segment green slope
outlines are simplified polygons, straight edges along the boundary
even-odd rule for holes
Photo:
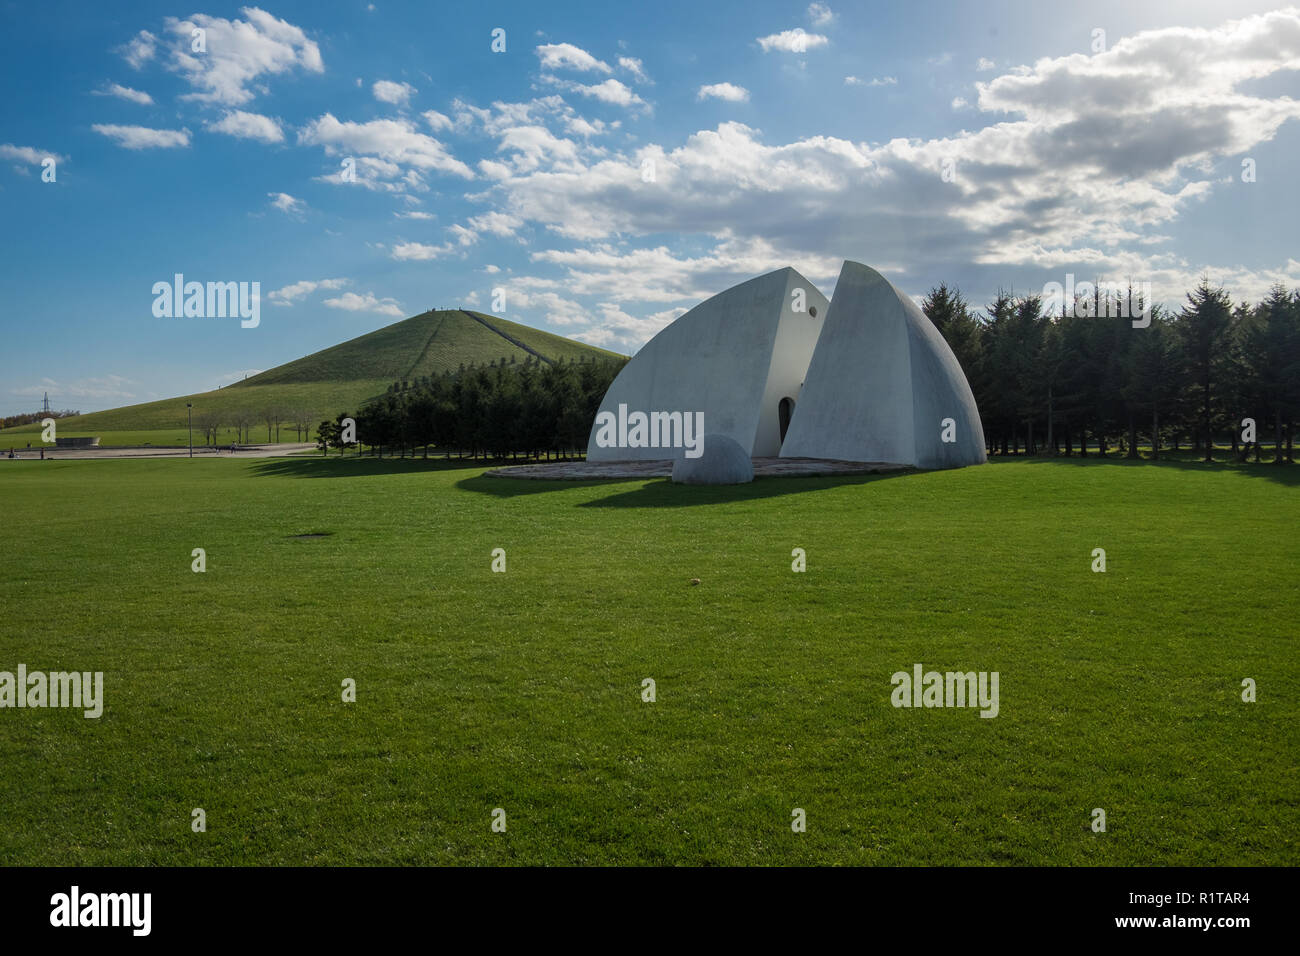
[[[255,419],[272,406],[288,414],[301,411],[314,421],[358,408],[361,403],[385,392],[391,383],[456,370],[462,365],[512,359],[521,363],[531,355],[547,362],[621,358],[617,354],[487,314],[457,310],[427,312],[266,371],[223,389],[101,411],[58,421],[59,436],[95,435],[104,432],[135,432],[183,427],[187,419],[186,402],[193,403],[197,423],[202,414],[216,413],[227,426],[240,411],[247,411]],[[0,431],[0,443],[8,436],[40,434],[39,423]]]

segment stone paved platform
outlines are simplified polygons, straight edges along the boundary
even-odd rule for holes
[[[672,460],[652,461],[600,462],[572,461],[509,466],[488,470],[486,474],[493,477],[551,480],[605,480],[637,478],[671,477]],[[755,477],[841,476],[891,472],[907,470],[907,465],[875,462],[854,462],[822,459],[763,457],[753,459]]]

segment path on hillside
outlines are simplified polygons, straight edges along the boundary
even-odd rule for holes
[[[414,378],[414,374],[424,360],[442,327],[445,323],[447,315],[445,311],[440,317],[438,322],[428,338],[422,351],[412,364],[407,373],[403,378],[407,380]]]
[[[553,360],[539,352],[502,330],[497,328],[485,319],[467,310],[461,309],[462,313],[480,323],[515,346],[533,355],[547,364],[554,364]]]

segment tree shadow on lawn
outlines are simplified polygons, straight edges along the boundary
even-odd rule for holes
[[[578,504],[582,508],[678,508],[729,502],[741,502],[823,490],[849,485],[860,485],[917,474],[913,471],[896,471],[886,473],[833,476],[760,477],[749,483],[737,485],[693,485],[675,484],[668,478],[630,478],[595,480],[558,480],[499,478],[480,475],[457,482],[457,488],[502,498],[510,498],[597,486],[635,486],[630,489]]]
[[[436,472],[456,470],[485,469],[500,466],[497,464],[445,458],[382,458],[347,456],[319,457],[249,459],[251,473],[258,477],[327,478],[351,478],[394,475],[415,472]]]
[[[1229,473],[1243,477],[1271,480],[1290,487],[1300,485],[1300,469],[1293,465],[1275,465],[1270,462],[1252,463],[1229,462],[1219,459],[1212,463],[1180,459],[1163,459],[1157,460],[1110,457],[1102,458],[1091,453],[1087,459],[1076,457],[1054,457],[991,458],[990,463],[998,464],[1018,461],[1022,463],[1035,465],[1077,467],[1109,465],[1131,468],[1159,468],[1222,474]]]

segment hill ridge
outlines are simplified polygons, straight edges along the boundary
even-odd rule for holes
[[[58,435],[72,437],[110,432],[141,432],[179,428],[183,436],[187,425],[187,404],[192,404],[195,440],[215,424],[224,429],[241,422],[265,424],[266,420],[317,422],[344,412],[355,413],[363,402],[384,394],[395,381],[416,381],[468,366],[532,356],[551,365],[561,359],[621,359],[625,356],[503,318],[454,309],[426,311],[276,366],[218,389],[99,411],[59,420]],[[0,432],[4,436],[40,434],[39,422]]]

